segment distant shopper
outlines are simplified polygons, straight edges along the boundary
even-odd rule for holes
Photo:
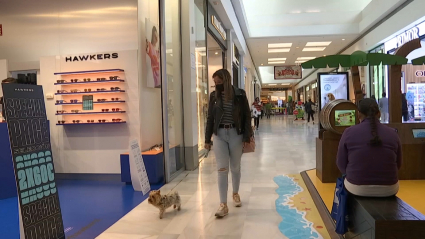
[[[254,125],[258,131],[259,128],[259,122],[261,113],[262,105],[258,96],[253,103],[252,105],[252,109],[254,120]]]
[[[406,93],[403,93],[402,96],[402,111],[403,121],[406,122],[409,120],[409,116],[408,105],[406,97]]]
[[[306,103],[304,107],[305,107],[305,110],[308,115],[308,123],[310,122],[310,118],[312,119],[313,125],[314,123],[314,113],[315,113],[313,109],[313,105],[314,107],[315,105],[310,98],[307,103]]]
[[[267,119],[270,119],[271,111],[272,109],[272,105],[269,99],[267,103],[265,106],[266,111],[266,115]]]
[[[337,166],[342,173],[346,174],[345,185],[346,189],[351,193],[358,196],[373,197],[385,197],[394,195],[399,191],[398,176],[398,171],[401,167],[402,163],[402,150],[400,140],[395,130],[382,124],[379,122],[380,112],[375,99],[367,98],[360,101],[358,109],[361,123],[345,130],[340,141],[337,156]]]
[[[382,97],[379,101],[379,105],[381,113],[381,122],[384,123],[388,123],[389,121],[389,116],[388,97],[387,99],[385,91],[382,95]]]
[[[228,213],[227,199],[229,164],[232,175],[233,195],[233,202],[236,207],[242,206],[241,200],[238,193],[240,184],[241,174],[241,158],[244,145],[250,142],[250,138],[252,134],[250,107],[244,90],[232,86],[232,81],[230,73],[225,68],[217,71],[212,75],[216,86],[216,90],[210,94],[205,140],[205,149],[211,150],[211,138],[214,133],[214,142],[215,152],[218,174],[218,181],[220,200],[220,205],[215,215],[217,217],[225,217]]]

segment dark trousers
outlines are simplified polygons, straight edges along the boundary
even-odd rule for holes
[[[308,111],[308,122],[310,122],[310,118],[311,116],[313,123],[314,121],[314,112],[310,111],[309,113]]]
[[[254,124],[257,129],[258,129],[259,125],[259,123],[260,117],[258,116],[259,117],[254,117]]]

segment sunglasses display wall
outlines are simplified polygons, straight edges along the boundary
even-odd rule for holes
[[[123,82],[125,82],[122,78],[124,70],[120,69],[112,69],[108,70],[85,71],[69,72],[54,73],[62,78],[53,83],[59,88],[55,90],[55,95],[62,98],[56,99],[55,103],[58,107],[56,114],[58,116],[57,125],[66,125],[111,124],[121,124],[126,123],[126,110],[124,108],[126,102],[125,91]],[[83,110],[83,96],[93,95],[93,110]]]

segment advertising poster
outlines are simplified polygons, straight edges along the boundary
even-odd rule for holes
[[[355,110],[336,110],[335,113],[335,126],[351,126],[355,125],[356,119],[356,114]]]
[[[146,47],[147,81],[147,86],[151,88],[160,88],[161,86],[160,60],[160,52],[159,29],[158,24],[153,23],[148,17],[145,20],[146,27],[145,25],[146,33],[145,31],[146,37]]]
[[[302,69],[300,65],[292,65],[290,66],[275,66],[274,69],[274,78],[275,80],[290,79],[302,79]]]
[[[344,73],[319,73],[318,76],[319,82],[320,100],[321,110],[328,102],[338,99],[342,99],[349,100],[348,89],[348,73]]]
[[[148,177],[142,156],[141,151],[138,140],[132,140],[130,143],[130,168],[132,184],[135,191],[142,191],[143,195],[147,194],[150,190],[150,185]]]
[[[4,110],[7,123],[15,173],[20,211],[24,234],[26,239],[36,239],[40,238],[59,239],[65,238],[63,223],[58,193],[55,181],[55,174],[50,139],[49,123],[46,114],[43,91],[41,86],[34,85],[14,84],[2,84],[4,96]]]

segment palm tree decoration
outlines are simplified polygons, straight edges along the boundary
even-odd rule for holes
[[[399,56],[380,53],[366,53],[362,51],[357,51],[349,55],[333,55],[321,57],[305,62],[301,64],[304,69],[319,68],[331,68],[346,67],[350,67],[351,69],[352,76],[356,102],[360,101],[363,97],[363,93],[361,89],[360,77],[359,72],[359,66],[364,66],[371,65],[369,66],[386,65],[402,65],[407,63],[407,58]],[[425,61],[424,58],[422,62]]]

